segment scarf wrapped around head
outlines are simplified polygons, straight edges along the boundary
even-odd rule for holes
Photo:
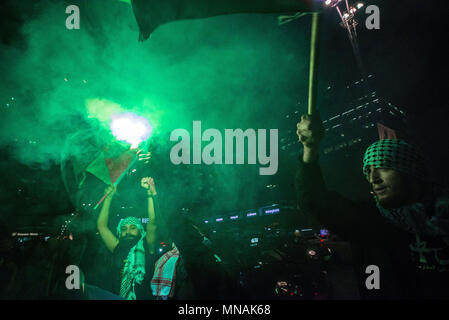
[[[420,235],[445,236],[449,236],[449,194],[448,190],[438,188],[432,185],[420,201],[394,209],[385,209],[380,205],[375,196],[376,204],[381,214],[391,222],[408,231]],[[419,149],[403,140],[397,139],[385,139],[374,142],[366,151],[363,160],[363,171],[367,179],[369,179],[367,171],[368,166],[372,165],[376,168],[387,168],[392,169],[423,181],[427,179],[426,159]]]
[[[134,217],[128,217],[121,220],[117,227],[117,234],[119,238],[121,235],[121,227],[124,225],[135,225],[138,229],[140,233],[140,238],[136,245],[130,249],[126,261],[123,272],[120,290],[120,296],[128,300],[136,300],[135,289],[135,284],[141,284],[144,278],[145,272],[145,256],[144,241],[146,233],[140,220]]]
[[[385,139],[377,141],[367,148],[363,160],[363,172],[368,181],[368,167],[372,165],[375,168],[389,168],[419,179],[424,181],[426,178],[426,163],[425,158],[419,149],[403,140],[397,139]]]

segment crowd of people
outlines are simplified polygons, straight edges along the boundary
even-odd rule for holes
[[[318,114],[303,116],[297,126],[297,135],[303,146],[303,151],[299,158],[295,178],[299,212],[321,226],[331,230],[345,240],[351,243],[354,254],[354,264],[361,283],[365,283],[367,267],[375,265],[380,271],[380,288],[370,288],[362,286],[361,299],[441,299],[449,297],[449,190],[428,181],[428,163],[424,154],[415,145],[400,139],[384,139],[376,141],[368,147],[363,157],[362,173],[372,188],[373,200],[366,202],[357,202],[345,198],[338,193],[327,189],[319,164],[320,143],[324,136],[324,128]],[[109,284],[106,288],[90,282],[93,276],[88,274],[89,270],[80,270],[83,275],[79,291],[70,291],[64,286],[66,274],[61,272],[69,264],[73,264],[75,254],[70,248],[69,241],[55,240],[40,243],[32,248],[18,248],[11,238],[9,230],[2,230],[0,246],[0,294],[2,299],[106,299],[141,300],[194,299],[231,299],[248,298],[242,290],[237,279],[230,273],[211,247],[210,241],[187,216],[162,213],[157,210],[157,194],[154,179],[145,176],[141,181],[141,188],[145,192],[148,223],[145,228],[139,218],[131,216],[121,219],[115,230],[110,229],[110,210],[116,191],[115,186],[108,186],[105,192],[106,196],[96,220],[97,230],[108,254],[110,263],[101,267],[107,271]],[[157,249],[161,229],[168,231],[170,250],[160,253]]]

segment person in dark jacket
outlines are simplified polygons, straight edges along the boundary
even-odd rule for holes
[[[297,136],[305,149],[299,160],[296,178],[296,185],[300,210],[353,245],[356,258],[355,263],[360,275],[361,297],[367,299],[449,299],[449,190],[437,186],[427,180],[425,158],[418,148],[403,140],[397,139],[385,139],[374,142],[366,151],[363,160],[363,173],[372,187],[373,201],[367,202],[355,202],[327,189],[318,163],[319,145],[325,133],[319,115],[303,115],[297,126]],[[378,266],[380,273],[380,288],[368,289],[365,284],[365,280],[369,275],[364,272],[369,265]]]
[[[141,185],[148,193],[148,213],[149,221],[147,225],[146,232],[138,218],[130,217],[121,220],[114,235],[108,226],[109,213],[113,195],[116,191],[116,187],[109,187],[106,191],[107,195],[97,221],[97,226],[101,237],[113,256],[112,276],[113,288],[112,293],[128,300],[145,300],[162,299],[191,300],[195,299],[214,300],[235,298],[239,291],[237,283],[222,264],[216,259],[216,255],[197,226],[193,224],[187,216],[173,213],[162,214],[158,208],[158,203],[156,199],[157,192],[152,177],[142,178]],[[174,245],[173,249],[162,256],[155,248],[157,233],[163,229],[168,233]],[[110,296],[90,286],[87,296],[96,299],[102,299]]]

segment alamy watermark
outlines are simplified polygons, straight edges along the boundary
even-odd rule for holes
[[[374,5],[370,5],[365,9],[365,13],[369,15],[365,21],[365,25],[368,30],[379,29],[380,29],[380,10],[378,6]]]
[[[79,289],[80,289],[81,281],[80,270],[78,266],[74,265],[70,265],[66,267],[65,273],[70,275],[66,278],[65,285],[68,290]]]
[[[80,11],[78,6],[74,5],[70,5],[66,7],[66,14],[70,14],[69,15],[66,19],[65,24],[66,28],[70,30],[76,29],[79,30],[80,28]]]
[[[370,265],[366,267],[365,272],[365,273],[370,275],[366,278],[365,285],[368,290],[372,290],[374,289],[379,290],[380,288],[380,270],[378,266],[374,265]]]
[[[170,136],[170,141],[179,141],[171,148],[170,155],[170,159],[172,163],[176,165],[183,164],[234,164],[234,141],[235,143],[235,164],[245,164],[245,139],[247,147],[247,164],[259,164],[267,167],[259,167],[259,175],[273,175],[277,173],[278,167],[278,129],[269,129],[269,152],[267,155],[267,129],[247,129],[244,131],[241,129],[225,129],[223,142],[222,133],[216,129],[208,129],[202,132],[201,125],[201,121],[193,121],[193,125],[192,140],[189,132],[184,129],[175,129]],[[202,142],[207,142],[209,143],[202,148]]]
[[[374,5],[370,5],[366,7],[365,12],[368,16],[369,15],[365,21],[365,25],[368,30],[380,29],[380,10],[378,6]],[[76,5],[70,5],[66,7],[65,13],[70,15],[66,19],[65,24],[66,28],[70,30],[74,29],[79,30],[80,28],[80,8]]]

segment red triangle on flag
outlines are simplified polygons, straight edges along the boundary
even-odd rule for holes
[[[108,167],[111,180],[113,184],[121,175],[128,168],[136,154],[136,150],[128,150],[120,155],[120,156],[113,158],[105,158],[105,162],[107,167]]]

